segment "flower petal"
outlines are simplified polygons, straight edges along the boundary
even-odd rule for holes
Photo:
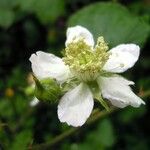
[[[129,105],[133,106],[134,107],[138,107],[142,104],[145,104],[145,102],[133,93],[129,85],[133,85],[134,83],[131,81],[129,81],[124,78],[120,76],[116,76],[112,77],[101,77],[98,79],[98,83],[102,93],[102,96],[107,99],[110,100],[113,105],[121,108],[125,107]]]
[[[71,125],[75,127],[80,126],[81,126],[85,123],[87,119],[90,115],[92,111],[94,103],[93,99],[92,94],[89,88],[86,84],[82,83],[76,87],[65,94],[60,101],[59,105],[58,106],[58,112],[57,110],[59,120],[62,122],[66,122],[69,125]]]
[[[36,54],[32,54],[29,60],[31,61],[32,65],[32,69],[34,73],[37,77],[37,78],[41,78],[40,79],[49,77],[54,78],[59,82],[63,82],[67,80],[70,74],[69,68],[66,66],[65,65],[61,58],[55,56],[55,55],[49,53],[41,52],[43,51],[40,51],[36,52]]]
[[[132,44],[121,44],[114,48],[109,51],[110,55],[110,56],[103,69],[107,71],[112,72],[120,73],[125,71],[130,68],[135,64],[139,57],[140,49],[138,45]]]
[[[77,25],[78,26],[70,27],[67,29],[67,32],[66,37],[67,35],[66,43],[65,43],[67,47],[67,43],[68,44],[72,42],[75,37],[77,41],[79,38],[84,38],[86,43],[87,44],[93,47],[94,46],[94,42],[93,35],[89,32],[91,31],[87,31],[89,30],[81,26]]]

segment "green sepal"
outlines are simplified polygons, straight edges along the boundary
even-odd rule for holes
[[[100,75],[100,76],[107,77],[111,77],[117,75],[115,74],[110,72],[102,71]]]
[[[104,108],[108,111],[110,110],[109,107],[105,101],[104,99],[103,101],[103,98],[101,96],[100,90],[98,85],[96,81],[92,81],[94,82],[89,82],[88,84],[93,94],[94,99],[98,100]]]
[[[61,85],[62,89],[62,93],[64,94],[69,91],[69,90],[74,88],[81,83],[80,82],[77,78],[71,78],[71,79],[65,82]]]
[[[35,97],[41,101],[44,101],[53,103],[57,102],[57,99],[58,101],[62,92],[61,91],[60,85],[56,82],[56,80],[50,78],[46,78],[41,80],[37,79],[34,75],[33,77],[36,84],[35,87]]]
[[[106,102],[105,103],[105,99],[104,101],[100,94],[96,94],[95,96],[94,94],[94,98],[99,101],[104,108],[108,111],[110,110],[110,109]]]

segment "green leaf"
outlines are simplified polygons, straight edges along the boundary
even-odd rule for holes
[[[97,133],[98,131],[99,133],[98,137],[100,141],[103,146],[108,147],[112,146],[115,142],[115,138],[112,124],[110,121],[111,120],[105,119],[101,122],[100,123],[98,129]]]
[[[115,3],[111,3],[99,2],[86,7],[82,9],[78,12],[71,16],[68,23],[69,26],[81,25],[87,28],[93,33],[95,38],[99,37],[100,36],[104,36],[110,47],[113,47],[119,44],[124,43],[135,43],[140,45],[141,46],[146,42],[148,35],[149,37],[150,28],[149,24],[148,24],[136,16],[133,16],[126,8],[119,4]]]
[[[12,145],[11,150],[20,150],[21,147],[21,150],[25,150],[28,149],[29,144],[32,142],[32,135],[30,130],[26,130],[22,131],[22,132],[17,134],[15,137],[14,141]]]
[[[96,129],[92,131],[88,132],[85,138],[85,140],[79,143],[74,143],[70,145],[65,143],[64,147],[61,149],[66,150],[91,150],[91,146],[93,150],[104,150],[109,147],[113,146],[115,143],[115,139],[116,141],[115,137],[112,124],[110,120],[106,119],[102,119],[104,120],[101,120]]]
[[[14,12],[10,10],[4,9],[0,9],[0,26],[6,28],[7,28],[11,26],[15,18]]]
[[[0,9],[11,9],[16,6],[17,2],[17,0],[0,0]]]
[[[35,10],[37,14],[37,15],[42,22],[45,23],[49,23],[51,21],[55,21],[57,18],[58,17],[64,13],[64,1],[62,0],[43,0],[41,1],[36,1]]]
[[[33,12],[35,4],[36,4],[36,0],[15,0],[17,1],[19,6],[20,6],[20,9],[24,11]]]
[[[52,22],[50,21],[55,21],[60,15],[64,14],[65,7],[64,4],[64,0],[44,0],[40,1],[40,0],[39,1],[35,0],[23,0],[19,2],[20,4],[21,9],[27,11],[35,13],[39,19],[40,20],[45,24]]]
[[[12,119],[13,115],[13,110],[11,105],[11,101],[10,101],[7,99],[1,99],[0,104],[0,113],[3,117],[10,118]]]
[[[88,146],[92,145],[93,149],[97,150],[101,149],[105,149],[106,147],[110,147],[114,145],[115,143],[115,137],[113,127],[111,121],[107,119],[104,119],[103,121],[102,119],[98,125],[97,129],[93,132],[90,133],[87,137],[86,142],[91,144]]]

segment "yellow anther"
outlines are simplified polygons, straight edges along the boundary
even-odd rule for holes
[[[105,42],[103,37],[99,37],[96,44],[95,48],[92,47],[86,44],[84,38],[82,38],[78,40],[75,39],[72,41],[73,42],[68,44],[65,50],[65,56],[63,59],[64,63],[69,66],[72,72],[73,73],[80,79],[86,81],[95,80],[101,71],[103,67],[109,56],[108,52],[107,54],[108,47],[106,42]]]

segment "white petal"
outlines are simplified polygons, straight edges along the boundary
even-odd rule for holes
[[[35,96],[34,98],[30,103],[31,108],[32,107],[36,106],[39,102],[39,101]]]
[[[76,87],[65,94],[60,101],[59,105],[58,106],[58,117],[61,122],[65,122],[69,125],[71,125],[75,127],[80,126],[81,126],[85,123],[87,119],[90,115],[92,111],[94,103],[93,99],[92,94],[89,88],[86,84],[82,83]]]
[[[89,32],[91,31],[87,31],[89,30],[81,26],[77,25],[78,26],[70,27],[67,29],[66,37],[67,35],[66,43],[65,43],[67,47],[67,43],[68,44],[72,42],[75,37],[77,41],[79,39],[81,38],[84,38],[86,43],[87,44],[93,47],[94,46],[94,42],[93,35]]]
[[[110,100],[113,105],[121,108],[125,107],[129,105],[133,106],[134,107],[138,107],[142,104],[145,104],[145,102],[133,93],[129,85],[133,85],[134,83],[131,81],[129,81],[124,78],[120,76],[116,76],[112,77],[101,77],[98,79],[98,83],[102,93],[102,96],[107,99]]]
[[[140,50],[139,46],[138,46],[134,44],[121,44],[114,48],[109,51],[110,55],[110,56],[103,69],[107,71],[112,72],[120,73],[125,71],[130,68],[135,64],[139,57]]]
[[[61,58],[55,56],[55,55],[49,53],[41,52],[43,51],[39,51],[37,52],[35,53],[37,54],[32,54],[29,60],[31,61],[32,65],[32,69],[34,73],[37,77],[38,78],[40,79],[48,77],[55,78],[57,81],[62,82],[63,82],[68,79],[68,78],[70,74],[69,68],[66,66],[65,65]]]

